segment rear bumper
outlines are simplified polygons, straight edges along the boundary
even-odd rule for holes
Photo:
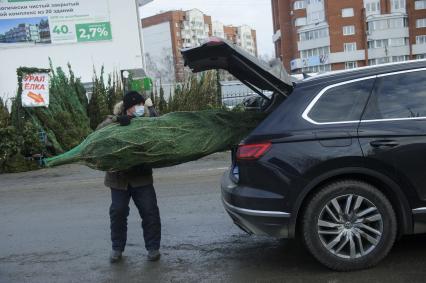
[[[251,210],[237,207],[231,205],[224,200],[223,201],[224,207],[236,225],[246,232],[250,234],[261,235],[265,235],[278,238],[288,238],[289,233],[288,227],[290,216],[290,214],[282,212],[278,214],[274,212],[268,211]]]
[[[426,233],[426,207],[421,207],[412,210],[414,223],[414,234],[421,234]]]
[[[250,208],[250,203],[261,203],[265,204],[265,201],[271,200],[271,208],[279,201],[282,201],[282,197],[274,194],[272,195],[265,195],[265,192],[260,190],[239,186],[230,180],[229,171],[226,171],[222,179],[222,201],[225,209],[237,226],[248,233],[258,235],[264,235],[279,238],[289,238],[289,225],[291,217],[291,214],[283,211],[267,210],[256,208]],[[246,203],[243,208],[240,203]]]

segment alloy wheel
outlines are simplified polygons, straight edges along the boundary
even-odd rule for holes
[[[341,196],[335,197],[326,204],[319,215],[317,223],[317,229],[318,235],[324,247],[330,252],[341,258],[352,259],[363,257],[373,251],[380,241],[383,231],[383,219],[381,214],[377,208],[371,201],[364,197],[353,194],[348,194]]]

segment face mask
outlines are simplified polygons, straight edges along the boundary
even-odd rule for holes
[[[136,117],[142,117],[144,115],[145,111],[144,106],[135,106],[135,112],[132,114]]]

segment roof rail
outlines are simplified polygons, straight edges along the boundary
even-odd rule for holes
[[[373,69],[378,68],[383,68],[388,66],[401,65],[413,63],[422,62],[426,62],[426,59],[414,59],[416,60],[411,60],[399,62],[394,62],[376,65],[360,67],[352,69],[340,70],[328,72],[320,74],[317,75],[313,77],[309,77],[304,80],[308,81],[312,79],[315,79],[328,76],[340,74],[353,72],[358,71]]]

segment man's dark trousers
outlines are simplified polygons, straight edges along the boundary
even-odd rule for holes
[[[127,191],[123,190],[111,189],[112,201],[110,208],[111,231],[112,249],[115,250],[124,251],[127,238],[127,218],[129,214],[129,206],[130,198],[132,198],[137,208],[142,219],[142,224],[143,234],[145,242],[145,246],[148,251],[153,250],[157,250],[160,248],[161,234],[161,225],[159,211],[155,191],[152,184],[143,187],[133,188],[129,186]]]

